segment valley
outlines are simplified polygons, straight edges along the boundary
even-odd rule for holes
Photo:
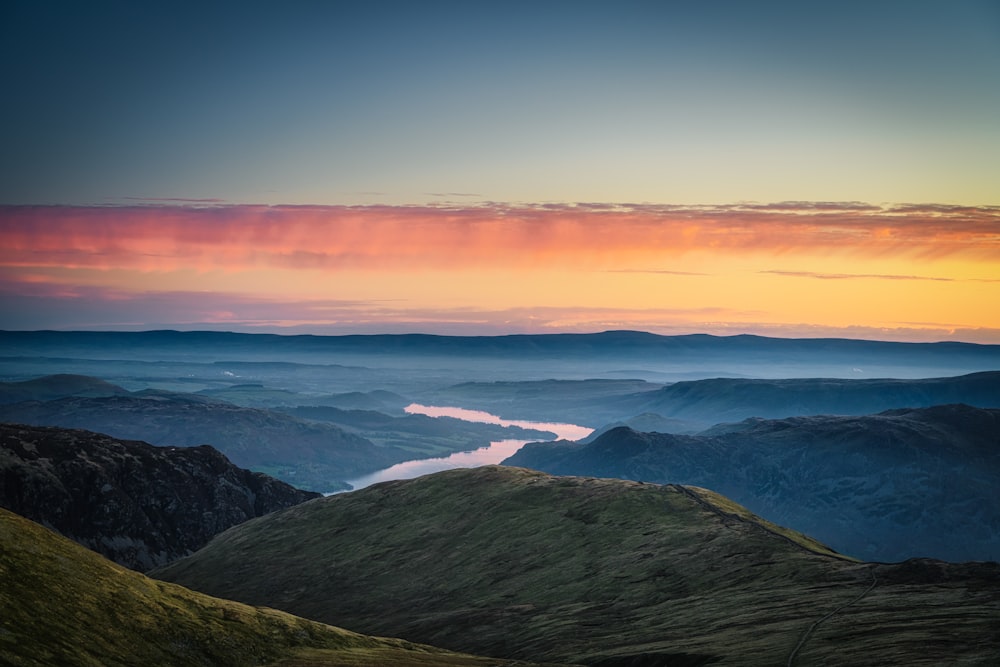
[[[0,667],[1000,667],[1000,0],[852,2],[603,0],[372,2],[334,0],[169,2],[0,0],[4,99],[0,167]]]
[[[497,464],[514,454],[530,441],[527,440],[499,440],[472,451],[457,452],[446,457],[414,460],[397,464],[362,477],[347,481],[354,491],[379,482],[414,478],[425,474],[458,468],[468,468],[491,464]],[[486,423],[530,429],[542,429],[553,434],[558,439],[575,440],[590,436],[592,429],[571,424],[504,420],[488,413],[458,408],[412,404],[405,409],[408,413],[479,423]]]
[[[0,357],[0,504],[122,564],[225,600],[268,607],[363,634],[403,638],[392,650],[432,645],[465,657],[423,647],[383,664],[493,664],[491,660],[595,665],[988,664],[999,651],[996,619],[1000,617],[1000,511],[1000,346],[657,336],[624,332],[589,335],[464,338],[423,336],[276,337],[229,334],[0,333],[6,356]],[[296,645],[276,665],[365,664],[317,645]],[[129,627],[122,643],[92,649],[109,664],[127,664],[127,641],[152,642],[141,628]],[[9,623],[0,630],[22,638],[25,654],[0,644],[3,659],[39,652],[48,640]],[[22,617],[57,613],[18,587]],[[101,565],[96,583],[120,588],[119,575]],[[162,664],[188,664],[168,650]],[[41,544],[51,538],[23,529]]]

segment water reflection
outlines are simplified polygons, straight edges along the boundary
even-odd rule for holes
[[[455,407],[427,406],[414,403],[405,408],[406,412],[412,414],[422,414],[433,417],[451,417],[467,421],[496,424],[503,426],[517,426],[555,432],[559,439],[576,440],[586,437],[592,433],[593,429],[587,427],[570,424],[540,422],[520,420],[507,420],[483,411],[473,410]]]
[[[492,442],[488,446],[472,451],[455,453],[445,457],[407,461],[348,482],[357,490],[379,482],[402,479],[409,479],[435,472],[458,468],[468,468],[496,464],[512,455],[530,440],[503,440]],[[451,417],[468,421],[490,423],[505,426],[517,426],[555,432],[560,439],[578,440],[585,437],[593,431],[589,428],[570,424],[536,422],[520,420],[506,420],[486,412],[453,407],[427,406],[412,403],[404,409],[410,414],[422,414],[434,417]]]

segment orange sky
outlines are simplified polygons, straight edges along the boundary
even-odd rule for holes
[[[802,203],[707,206],[624,205],[324,206],[160,205],[89,207],[60,206],[0,207],[0,296],[5,304],[1,328],[215,328],[325,333],[413,331],[444,333],[493,333],[638,329],[667,333],[757,333],[782,336],[833,335],[900,340],[964,340],[1000,343],[1000,253],[1000,207]]]

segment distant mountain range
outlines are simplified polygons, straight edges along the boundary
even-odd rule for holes
[[[391,465],[406,457],[403,453],[379,448],[361,436],[347,432],[331,424],[304,421],[288,415],[267,410],[241,407],[188,394],[149,391],[130,394],[99,397],[72,396],[43,402],[29,402],[0,406],[0,421],[87,429],[126,439],[143,440],[155,445],[189,446],[211,444],[240,466],[263,472],[303,488],[322,491],[334,490],[343,485],[340,481]]]
[[[212,536],[237,523],[320,496],[302,491],[270,477],[236,467],[213,447],[155,447],[143,442],[116,439],[87,431],[0,423],[0,506],[39,522],[122,565],[141,571],[167,563],[205,545]]]
[[[268,604],[307,617],[359,630],[496,656],[619,667],[634,665],[767,665],[804,664],[897,665],[987,664],[1000,653],[1000,636],[995,631],[1000,605],[1000,565],[913,560],[893,565],[864,564],[835,554],[810,538],[760,519],[724,497],[700,488],[591,478],[556,477],[522,468],[487,467],[449,471],[316,500],[246,522],[221,534],[200,552],[151,573],[156,577],[253,605]]]
[[[217,448],[238,465],[263,472],[303,488],[324,492],[347,489],[346,481],[407,460],[440,456],[487,446],[491,440],[556,437],[544,431],[427,417],[423,415],[389,415],[373,411],[344,410],[328,406],[305,406],[275,409],[242,407],[202,393],[184,393],[150,390],[131,392],[99,379],[74,375],[53,375],[24,382],[0,383],[0,421],[86,429],[125,439],[146,441],[155,445],[189,446],[209,444]],[[299,394],[303,402],[310,397]]]
[[[151,664],[160,667],[279,665],[286,667],[341,667],[365,665],[392,667],[512,667],[509,661],[458,654],[405,641],[365,636],[270,609],[250,606],[211,597],[131,572],[27,519],[0,508],[0,664],[21,667],[45,667],[53,665],[99,665],[103,667],[132,667]]]
[[[899,409],[868,416],[815,416],[768,420],[753,418],[740,423],[719,425],[696,436],[637,432],[625,427],[615,428],[588,442],[530,443],[504,462],[508,465],[528,467],[560,475],[581,475],[706,486],[736,500],[762,516],[817,537],[841,552],[871,560],[893,561],[915,556],[927,556],[954,561],[1000,559],[1000,503],[996,500],[1000,482],[1000,410],[947,405],[916,409]]]
[[[28,401],[47,401],[71,396],[90,397],[98,397],[124,395],[130,393],[121,387],[97,378],[87,376],[70,374],[56,374],[20,382],[4,383],[0,382],[0,405],[4,405]]]
[[[658,421],[658,427],[673,433],[695,433],[715,424],[753,417],[775,418],[821,414],[864,415],[895,408],[922,407],[952,403],[963,403],[983,408],[1000,408],[1000,371],[986,371],[961,376],[908,379],[793,378],[785,379],[718,378],[676,382],[665,386],[636,380],[574,380],[471,382],[441,388],[421,395],[421,400],[443,402],[491,412],[507,418],[558,420],[599,428],[613,422],[627,422],[642,416],[646,422]]]
[[[374,361],[428,358],[500,361],[520,367],[524,364],[542,367],[575,364],[604,372],[632,367],[649,372],[685,373],[707,369],[726,374],[748,374],[760,377],[849,376],[856,372],[896,377],[920,377],[1000,369],[1000,346],[951,342],[929,343],[902,343],[844,339],[784,339],[745,335],[721,337],[701,334],[668,336],[632,331],[611,331],[600,333],[487,336],[383,335],[318,336],[161,331],[139,332],[114,332],[0,331],[0,347],[8,357],[77,357],[85,359],[232,360],[304,361],[308,363],[340,363],[355,357]]]
[[[918,379],[860,379],[852,380],[823,378],[763,379],[747,379],[725,378],[678,382],[643,394],[635,394],[622,399],[616,406],[633,414],[655,413],[667,418],[708,425],[736,421],[752,417],[771,418],[828,414],[843,415],[865,415],[895,408],[918,408],[944,404],[962,403],[985,408],[1000,407],[1000,370],[949,377]]]
[[[167,332],[0,332],[0,439],[0,503],[138,570],[253,605],[276,606],[314,621],[204,595],[127,571],[34,523],[0,508],[0,664],[201,665],[512,665],[521,659],[602,667],[843,664],[858,665],[994,664],[1000,648],[1000,514],[1000,346],[606,333],[599,334],[483,337],[405,336],[286,336]],[[598,430],[582,442],[532,443],[501,466],[456,470],[322,498],[261,474],[316,491],[344,489],[346,480],[401,462],[476,448],[496,439],[545,439],[549,433],[404,413],[410,402],[485,410],[505,418],[581,424]],[[406,640],[385,640],[350,633],[322,623]],[[423,643],[487,656],[450,654]]]

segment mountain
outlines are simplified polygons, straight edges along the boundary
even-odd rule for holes
[[[658,416],[662,421],[657,428],[676,433],[693,433],[721,422],[737,421],[751,417],[775,418],[819,414],[864,415],[894,408],[928,406],[951,403],[963,403],[986,408],[1000,407],[1000,371],[986,371],[962,376],[909,379],[786,378],[778,379],[714,378],[674,382],[665,386],[638,380],[564,380],[469,382],[425,392],[418,397],[424,403],[454,405],[487,411],[509,419],[534,419],[542,421],[562,421],[602,429],[612,423],[627,422],[641,415],[646,422]]]
[[[508,440],[555,439],[557,434],[543,430],[468,421],[450,417],[432,417],[422,414],[408,414],[398,417],[371,410],[348,410],[324,406],[301,406],[293,408],[279,408],[283,412],[301,418],[333,423],[347,431],[358,433],[377,445],[411,450],[415,459],[418,455],[427,456],[446,456],[457,451],[470,451],[487,446],[492,441]]]
[[[446,456],[456,452],[477,450],[495,440],[555,438],[555,434],[547,431],[406,414],[400,407],[396,416],[369,410],[346,410],[330,406],[301,404],[309,399],[338,400],[336,394],[316,397],[252,385],[237,385],[226,391],[183,393],[153,389],[131,392],[92,377],[63,375],[45,377],[19,384],[45,388],[53,400],[32,400],[0,406],[0,421],[89,429],[128,439],[143,440],[162,446],[191,446],[210,443],[239,465],[265,472],[295,485],[325,492],[348,488],[345,482],[407,460]],[[297,396],[295,407],[262,408],[244,407],[222,400],[219,395],[265,400],[276,397],[286,402]],[[348,403],[360,397],[404,401],[387,391],[348,396]],[[105,393],[90,395],[91,388],[101,388]]]
[[[84,396],[91,397],[120,395],[128,393],[125,389],[105,381],[85,375],[57,374],[20,382],[0,382],[0,405],[11,404],[26,401],[44,401],[73,396]]]
[[[702,430],[694,423],[665,418],[655,413],[644,413],[625,420],[611,423],[593,431],[590,435],[579,441],[586,443],[591,442],[610,430],[621,427],[627,427],[635,431],[688,434],[696,433]]]
[[[0,506],[43,524],[122,565],[142,572],[202,548],[214,535],[237,523],[320,496],[302,491],[270,477],[236,467],[213,447],[155,447],[143,442],[121,440],[88,431],[0,423]]]
[[[967,374],[963,376],[920,379],[890,379],[850,380],[830,378],[814,379],[757,379],[723,378],[678,382],[644,394],[635,394],[615,402],[615,408],[628,414],[655,413],[667,418],[712,425],[717,423],[737,421],[752,417],[775,418],[821,414],[864,415],[895,408],[917,408],[950,403],[962,403],[985,408],[1000,408],[1000,371]]]
[[[246,407],[272,408],[276,407],[291,408],[305,405],[314,406],[330,406],[343,409],[354,409],[373,410],[386,413],[403,414],[403,409],[413,401],[392,392],[381,390],[366,392],[348,392],[337,394],[309,395],[284,389],[274,389],[259,383],[245,383],[224,388],[200,390],[198,394]],[[238,367],[239,363],[228,365]]]
[[[419,334],[322,336],[163,331],[116,332],[0,331],[0,347],[11,357],[73,357],[83,359],[135,359],[173,361],[265,359],[270,362],[343,363],[365,359],[365,363],[398,365],[401,360],[429,360],[430,367],[438,367],[442,360],[463,359],[463,363],[484,362],[483,368],[545,369],[543,377],[555,377],[549,369],[585,368],[585,377],[595,377],[594,369],[615,373],[638,362],[648,371],[686,374],[690,372],[749,375],[758,377],[851,376],[858,369],[870,376],[920,377],[963,373],[1000,368],[1000,346],[950,342],[930,343],[903,343],[842,339],[784,339],[745,335],[721,337],[701,334],[668,336],[632,331],[609,331],[600,333],[485,336],[440,336]]]
[[[557,380],[549,379],[537,381],[511,381],[467,382],[423,392],[417,396],[422,403],[434,405],[455,405],[489,412],[508,419],[526,419],[548,422],[562,421],[596,428],[615,420],[633,416],[629,402],[635,397],[647,397],[663,385],[632,379],[613,379]],[[623,402],[628,406],[623,411],[618,404]]]
[[[830,416],[795,417],[777,420],[751,419],[738,424],[720,425],[697,436],[637,432],[627,428],[616,428],[587,443],[531,443],[503,462],[508,465],[529,467],[555,474],[603,476],[654,482],[671,481],[710,487],[768,518],[814,536],[841,552],[867,559],[894,561],[919,555],[955,561],[1000,559],[1000,505],[995,494],[1000,485],[1000,410],[948,405],[928,408],[894,410],[862,417]]]
[[[117,438],[144,440],[155,445],[186,446],[212,444],[237,465],[266,473],[300,487],[321,491],[330,491],[345,487],[342,481],[383,468],[411,457],[405,450],[378,447],[361,436],[347,432],[335,425],[302,420],[286,414],[262,409],[246,408],[196,395],[146,390],[132,394],[93,398],[71,397],[42,402],[35,401],[0,407],[0,421],[85,429],[105,433]]]
[[[275,611],[214,598],[129,571],[27,519],[0,508],[0,660],[0,664],[16,667],[47,667],[54,664],[102,667],[132,667],[136,665],[240,667],[267,665],[289,667],[342,667],[374,664],[390,667],[510,665],[508,661],[461,655],[404,641],[365,636]]]
[[[324,622],[497,657],[577,662],[608,667],[632,665],[742,665],[817,664],[886,665],[990,664],[1000,650],[1000,564],[954,564],[923,560],[893,565],[863,564],[835,554],[809,538],[767,522],[713,492],[698,488],[604,479],[556,477],[522,468],[488,467],[448,471],[320,499],[241,524],[217,536],[204,549],[154,572],[155,576],[251,604],[267,604]]]
[[[692,433],[721,422],[737,421],[751,417],[775,418],[819,414],[864,415],[894,408],[921,407],[951,403],[963,403],[986,408],[1000,407],[1000,370],[953,377],[918,379],[881,379],[795,378],[772,379],[716,378],[676,382],[665,386],[634,380],[615,380],[492,382],[469,382],[425,393],[420,400],[443,402],[488,411],[506,418],[527,418],[551,421],[560,420],[601,428],[615,422],[627,422],[641,415],[646,422],[658,416],[663,421],[659,426],[675,433]]]

